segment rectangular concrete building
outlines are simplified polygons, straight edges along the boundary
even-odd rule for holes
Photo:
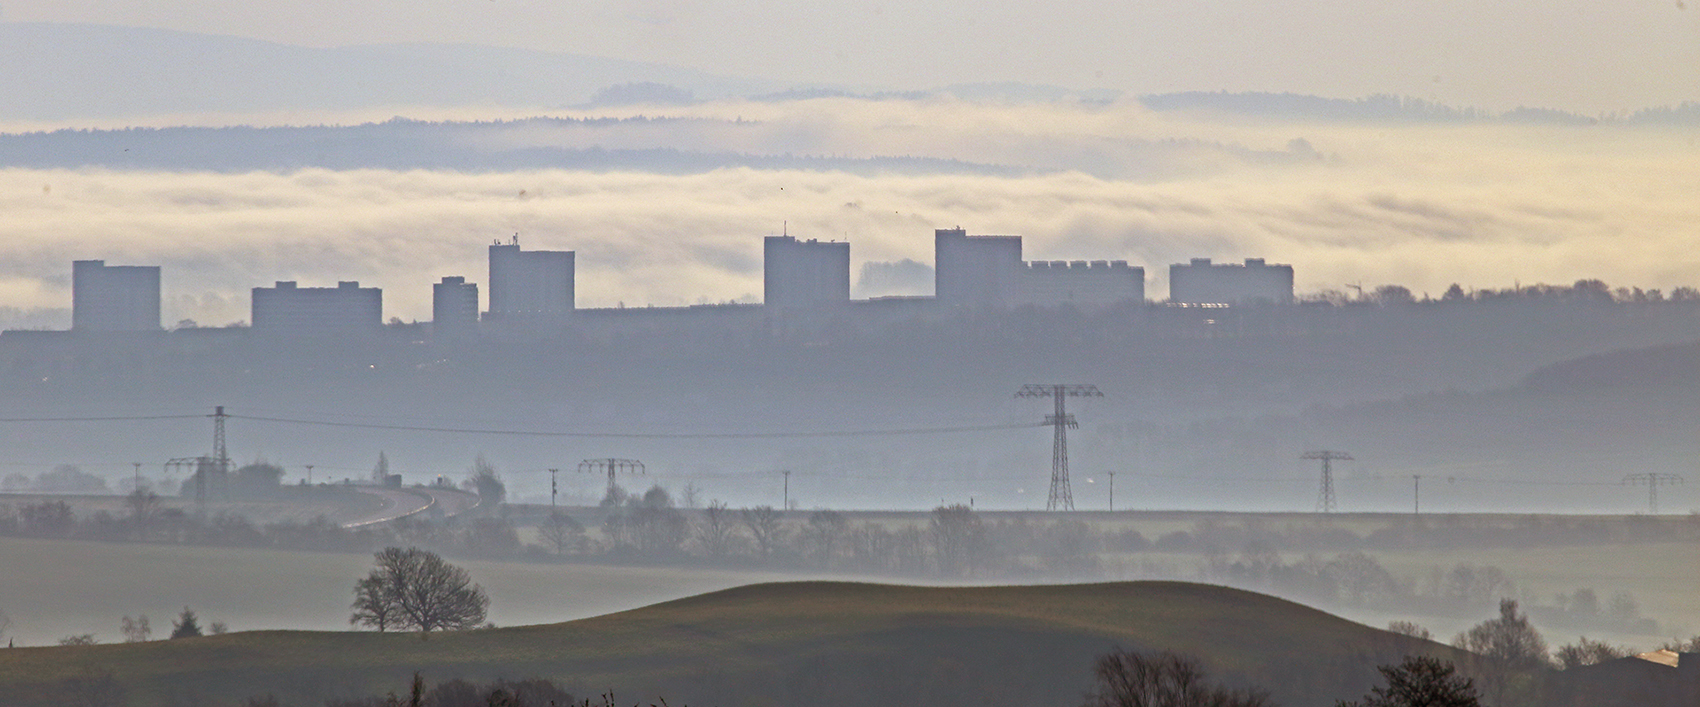
[[[948,307],[1008,307],[1016,301],[1025,273],[1021,252],[1021,236],[969,236],[963,228],[935,230],[935,296],[940,305]]]
[[[160,266],[108,266],[101,260],[73,261],[73,298],[72,329],[76,331],[156,331],[161,329]]]
[[[1213,264],[1209,258],[1193,258],[1189,264],[1175,264],[1170,266],[1170,302],[1184,304],[1250,304],[1254,303],[1291,304],[1294,300],[1294,273],[1291,265],[1268,264],[1261,258],[1247,258],[1243,264]]]
[[[571,251],[524,251],[516,243],[494,244],[489,247],[488,317],[495,320],[560,320],[571,314],[575,307],[575,253]]]
[[[476,329],[479,317],[479,295],[477,283],[468,283],[462,276],[450,276],[433,285],[433,330],[440,334],[469,332]]]
[[[1026,271],[1019,303],[1041,307],[1069,305],[1081,308],[1098,308],[1125,302],[1143,302],[1145,297],[1144,272],[1143,267],[1131,266],[1126,260],[1100,261],[1034,261],[1026,263]]]
[[[278,281],[273,288],[253,288],[251,295],[251,328],[259,334],[299,336],[346,335],[376,333],[382,329],[382,294],[380,288],[361,288],[358,282],[350,281],[339,282],[335,288],[300,288],[295,281]]]
[[[844,242],[801,241],[787,235],[765,237],[764,242],[764,305],[768,307],[791,308],[816,308],[848,302],[850,289],[850,245]]]

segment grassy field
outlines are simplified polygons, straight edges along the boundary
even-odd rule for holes
[[[15,624],[9,633],[22,645],[47,645],[67,635],[93,633],[104,642],[116,641],[121,616],[148,615],[157,636],[170,631],[170,618],[189,605],[206,621],[223,620],[234,630],[275,629],[345,630],[354,582],[371,568],[371,555],[234,548],[132,544],[0,537],[0,607]],[[487,562],[459,562],[493,595],[491,620],[501,626],[553,622],[599,615],[714,590],[778,578],[776,574],[725,571]]]
[[[1450,651],[1374,630],[1297,604],[1222,587],[1162,582],[1006,587],[907,587],[847,583],[799,582],[742,587],[599,617],[570,622],[430,636],[360,633],[256,632],[174,641],[82,647],[16,649],[0,653],[0,691],[47,696],[65,679],[111,672],[138,705],[235,703],[248,696],[269,693],[292,705],[320,704],[326,697],[400,690],[415,669],[432,679],[542,676],[560,681],[587,695],[611,689],[625,700],[665,697],[673,704],[946,705],[1072,704],[1089,685],[1091,659],[1114,646],[1173,649],[1198,656],[1226,681],[1264,685],[1286,704],[1320,704],[1361,694],[1371,679],[1373,665],[1412,650]]]

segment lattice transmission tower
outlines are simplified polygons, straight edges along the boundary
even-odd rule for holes
[[[1623,480],[1624,484],[1639,485],[1646,485],[1649,489],[1649,515],[1658,515],[1657,488],[1661,485],[1674,485],[1683,483],[1683,477],[1674,474],[1656,473],[1642,473],[1625,476]]]
[[[606,458],[604,459],[587,459],[578,464],[577,471],[582,473],[587,472],[591,473],[606,472],[608,485],[606,498],[613,498],[617,488],[616,479],[616,474],[621,472],[645,474],[646,470],[642,462],[634,459]]]
[[[1336,509],[1336,501],[1331,468],[1331,462],[1338,460],[1354,460],[1351,455],[1347,453],[1329,450],[1309,451],[1301,455],[1300,459],[1321,461],[1321,475],[1319,493],[1315,512],[1322,513],[1333,513]]]
[[[1038,398],[1049,397],[1054,399],[1054,413],[1045,417],[1044,424],[1053,426],[1053,459],[1050,489],[1046,507],[1047,511],[1062,510],[1074,511],[1068,468],[1066,429],[1078,428],[1075,418],[1066,411],[1065,400],[1070,397],[1105,397],[1093,384],[1026,384],[1015,395],[1019,398]]]

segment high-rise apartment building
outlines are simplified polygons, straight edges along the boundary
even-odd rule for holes
[[[251,292],[251,328],[255,333],[271,335],[311,336],[368,334],[382,329],[382,291],[378,288],[360,287],[358,282],[350,281],[339,282],[336,287],[310,288],[298,287],[295,281],[278,281],[273,288],[253,288]]]
[[[1187,264],[1174,264],[1170,266],[1170,301],[1182,304],[1247,304],[1259,302],[1278,304],[1291,304],[1294,299],[1294,272],[1291,265],[1267,264],[1263,258],[1246,258],[1243,264],[1215,264],[1208,258],[1194,258]]]
[[[969,236],[963,228],[935,230],[935,297],[940,304],[946,306],[999,307],[1008,306],[1014,302],[1024,273],[1021,236]]]
[[[768,307],[791,308],[812,308],[848,302],[850,287],[850,246],[845,242],[800,241],[787,235],[765,237],[764,242],[764,305]]]
[[[489,247],[488,317],[494,320],[559,320],[569,315],[575,308],[574,251],[524,251],[516,243],[494,244]]]
[[[479,312],[479,296],[477,283],[468,283],[462,276],[447,276],[433,286],[433,330],[439,334],[465,333],[475,330],[478,322]]]
[[[73,261],[73,331],[152,331],[161,329],[160,267],[156,266],[108,266],[101,260]]]

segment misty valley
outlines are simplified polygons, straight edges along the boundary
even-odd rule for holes
[[[206,9],[180,0],[125,4],[6,0],[0,16],[0,578],[0,707],[875,707],[1693,707],[1700,704],[1700,437],[1700,201],[1693,7],[1596,6],[1100,3],[1034,5],[444,2],[416,8],[294,0]]]

